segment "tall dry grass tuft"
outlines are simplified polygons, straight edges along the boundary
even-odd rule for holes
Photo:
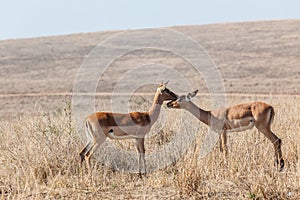
[[[57,187],[55,180],[59,179],[64,176],[71,176],[79,172],[76,156],[76,147],[80,143],[79,138],[73,136],[73,125],[71,120],[69,107],[63,110],[51,113],[45,113],[38,116],[23,115],[9,122],[2,123],[0,127],[2,141],[1,139],[0,147],[3,154],[1,161],[1,184],[3,184],[3,193],[7,193],[13,196],[21,194],[43,193],[41,190],[45,187]],[[67,184],[62,182],[58,184]]]
[[[203,182],[203,177],[201,174],[201,170],[198,169],[197,164],[197,157],[193,156],[195,157],[188,157],[185,159],[183,159],[184,164],[183,164],[179,167],[178,168],[178,172],[175,180],[175,184],[178,189],[180,196],[182,197],[186,195],[190,197],[202,190]]]

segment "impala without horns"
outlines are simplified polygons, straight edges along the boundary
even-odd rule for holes
[[[258,131],[262,133],[273,143],[275,151],[275,162],[278,167],[279,163],[279,171],[282,171],[284,167],[284,161],[282,157],[281,145],[281,141],[271,130],[271,124],[274,118],[275,113],[272,106],[262,102],[256,102],[241,104],[231,107],[224,109],[219,109],[211,111],[206,111],[200,108],[194,104],[191,100],[192,97],[196,96],[198,90],[193,92],[186,95],[178,96],[178,98],[167,103],[167,106],[170,108],[185,109],[191,113],[202,122],[206,124],[216,131],[220,133],[220,149],[225,152],[225,155],[227,155],[227,149],[226,145],[227,141],[227,133],[231,132],[235,132],[244,131],[250,129],[255,126],[258,130]]]
[[[97,149],[106,139],[108,137],[111,139],[127,139],[134,138],[136,141],[136,147],[139,155],[138,160],[138,170],[140,177],[142,173],[142,163],[143,161],[144,174],[146,174],[145,150],[144,143],[144,139],[145,135],[149,132],[152,126],[158,119],[163,102],[177,99],[176,95],[166,87],[168,82],[159,85],[156,91],[154,98],[153,103],[148,112],[139,112],[121,113],[101,112],[97,112],[90,115],[86,118],[85,123],[86,132],[88,139],[87,143],[80,153],[81,164],[85,159],[89,167],[90,159],[93,154]]]

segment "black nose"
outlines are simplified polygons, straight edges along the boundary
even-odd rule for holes
[[[167,107],[172,107],[172,102],[174,101],[171,101],[167,103]]]

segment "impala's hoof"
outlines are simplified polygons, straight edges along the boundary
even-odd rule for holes
[[[142,174],[140,173],[138,173],[138,176],[141,180],[142,178]]]
[[[284,167],[285,164],[283,159],[280,159],[280,166],[279,170],[280,172],[283,171]]]
[[[138,172],[138,177],[141,179],[143,179],[143,176],[145,178],[149,178],[147,177],[147,173],[144,173],[140,172],[139,174]]]

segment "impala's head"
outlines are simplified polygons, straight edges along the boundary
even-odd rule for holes
[[[166,87],[169,81],[166,81],[168,82],[159,85],[157,89],[157,91],[159,95],[159,99],[162,101],[176,100],[178,97],[178,95],[177,95],[170,90]]]
[[[178,109],[185,108],[187,104],[191,101],[192,97],[196,96],[196,95],[198,91],[198,90],[193,91],[195,92],[189,93],[186,95],[182,95],[178,97],[178,98],[167,103],[167,107],[170,108],[176,108]]]

